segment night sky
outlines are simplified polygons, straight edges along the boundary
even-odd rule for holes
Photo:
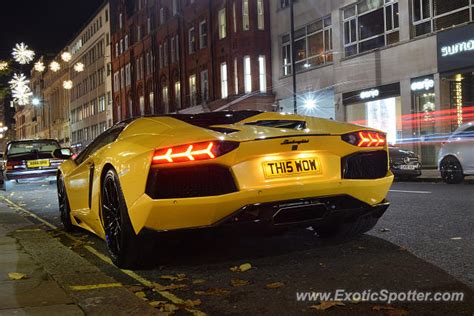
[[[104,1],[102,0],[2,0],[0,6],[0,59],[10,58],[12,49],[16,43],[23,42],[35,51],[37,57],[43,54],[55,54],[68,44],[80,29]]]

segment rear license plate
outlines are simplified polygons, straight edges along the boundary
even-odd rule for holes
[[[400,168],[402,170],[415,170],[416,168],[416,166],[414,165],[401,165]]]
[[[266,178],[281,177],[291,176],[298,175],[316,175],[321,174],[321,166],[318,158],[303,158],[301,159],[293,159],[272,161],[268,161],[263,163],[264,174]]]
[[[30,168],[48,167],[50,166],[50,162],[48,159],[44,159],[42,160],[33,160],[27,161],[27,167]]]

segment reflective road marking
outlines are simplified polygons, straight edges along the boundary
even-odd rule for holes
[[[70,286],[70,289],[74,291],[82,291],[98,289],[107,288],[120,287],[124,286],[120,283],[109,283],[107,284],[102,284],[88,285],[84,285]]]
[[[421,194],[432,194],[432,192],[428,191],[414,191],[398,190],[391,190],[388,192],[400,193],[404,193]]]

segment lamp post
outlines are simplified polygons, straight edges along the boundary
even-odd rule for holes
[[[292,60],[291,64],[292,72],[293,94],[293,100],[294,114],[298,114],[297,105],[297,94],[296,71],[295,67],[296,63],[295,61],[296,57],[295,50],[295,43],[294,39],[295,33],[294,12],[294,0],[290,0],[290,21],[291,27],[290,25],[291,31],[291,56]]]
[[[48,130],[49,138],[52,138],[51,123],[51,109],[49,105],[48,110]],[[35,106],[40,106],[41,104],[44,106],[46,102],[38,97],[34,97],[32,100],[32,105]]]

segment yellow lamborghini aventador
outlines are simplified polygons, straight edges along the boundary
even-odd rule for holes
[[[386,134],[369,128],[312,117],[251,111],[205,113],[193,115],[181,114],[131,119],[117,124],[99,136],[76,157],[72,159],[67,150],[55,150],[55,158],[68,159],[58,170],[58,196],[62,222],[68,231],[77,225],[105,239],[111,258],[119,267],[130,267],[136,263],[144,243],[141,237],[151,232],[244,225],[262,227],[311,226],[321,237],[352,236],[366,232],[373,227],[389,205],[385,198],[394,177],[389,170]]]

